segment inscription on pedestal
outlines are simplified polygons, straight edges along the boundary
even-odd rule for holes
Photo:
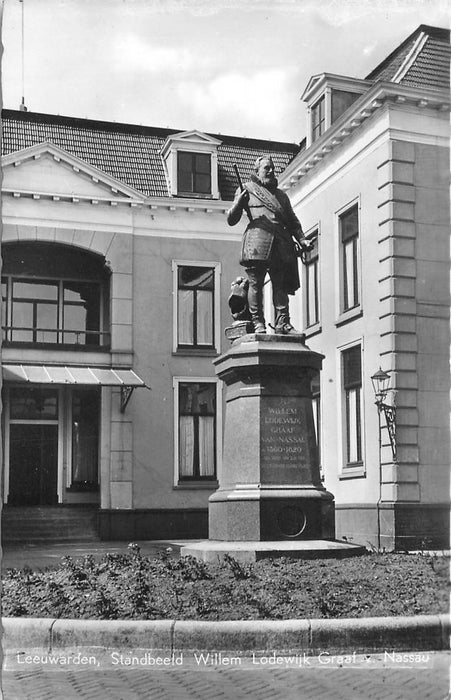
[[[261,433],[260,454],[263,483],[302,483],[310,474],[309,456],[312,452],[309,448],[309,439],[311,439],[306,418],[305,399],[297,397],[265,397],[261,406]]]

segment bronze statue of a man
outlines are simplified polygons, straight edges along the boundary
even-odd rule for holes
[[[272,285],[273,302],[275,309],[275,332],[283,334],[298,333],[290,323],[288,295],[294,294],[300,285],[297,259],[298,251],[311,247],[303,236],[302,227],[293,210],[288,197],[282,190],[278,189],[278,182],[275,176],[274,164],[270,155],[262,155],[256,160],[253,174],[250,181],[237,190],[233,204],[226,215],[229,226],[235,226],[241,218],[244,209],[250,218],[243,237],[240,265],[244,265],[249,283],[248,296],[248,306],[255,333],[266,333],[266,329],[263,308],[263,287],[267,271]]]

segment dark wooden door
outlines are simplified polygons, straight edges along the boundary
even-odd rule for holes
[[[33,423],[24,424],[10,424],[9,494],[8,503],[12,505],[52,505],[58,503],[57,492],[58,438],[58,425]]]

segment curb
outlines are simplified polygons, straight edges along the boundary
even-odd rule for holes
[[[19,653],[34,649],[46,653],[81,647],[99,647],[125,650],[144,649],[166,650],[175,653],[182,651],[220,651],[244,654],[255,652],[281,652],[317,654],[325,650],[331,653],[374,653],[388,651],[441,651],[450,649],[451,615],[440,614],[428,616],[381,618],[296,620],[276,621],[261,620],[221,621],[200,621],[158,620],[154,621],[116,620],[69,620],[46,618],[2,618],[2,644],[4,653]]]

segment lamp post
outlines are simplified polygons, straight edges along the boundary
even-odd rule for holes
[[[386,403],[387,392],[392,390],[389,385],[390,383],[390,376],[380,368],[371,378],[372,383],[375,396],[375,402],[378,412],[378,436],[379,458],[379,496],[377,504],[377,528],[378,548],[379,552],[381,548],[380,515],[380,507],[382,496],[382,460],[381,456],[382,448],[382,424],[381,417],[383,412],[385,418],[385,422],[389,437],[393,460],[396,461],[396,437],[395,433],[396,417],[396,410],[394,406]]]

